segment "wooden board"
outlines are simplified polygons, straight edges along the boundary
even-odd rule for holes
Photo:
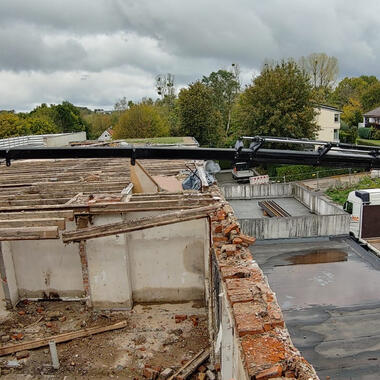
[[[52,239],[59,239],[58,226],[47,226],[45,227],[35,227],[13,228],[0,228],[0,241],[4,241],[9,240],[7,241],[22,240],[29,240]]]
[[[127,321],[122,321],[108,326],[87,328],[77,331],[70,332],[56,335],[45,338],[37,339],[33,341],[20,343],[13,345],[7,345],[0,348],[0,356],[2,356],[21,351],[26,350],[42,347],[48,345],[50,341],[54,341],[56,343],[60,343],[72,340],[77,338],[84,337],[95,334],[113,330],[123,328],[127,326]]]
[[[0,229],[3,228],[27,227],[32,227],[53,226],[57,226],[60,231],[65,229],[65,218],[41,218],[39,219],[16,219],[0,220]]]

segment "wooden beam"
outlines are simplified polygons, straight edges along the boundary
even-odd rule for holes
[[[67,231],[62,234],[62,239],[64,243],[89,239],[135,231],[186,221],[207,217],[212,212],[219,208],[221,204],[215,204],[209,206],[167,213],[146,218],[141,218],[136,220],[114,223],[98,226],[91,227],[75,231]]]
[[[35,227],[13,228],[0,228],[0,241],[4,241],[6,240],[10,241],[17,240],[29,240],[52,239],[59,239],[58,226],[47,226],[45,227]]]
[[[72,221],[74,218],[74,214],[72,210],[56,210],[54,211],[42,211],[18,212],[20,211],[12,212],[0,212],[0,220],[19,219],[31,219],[54,218],[64,218]]]
[[[57,226],[60,231],[65,229],[65,218],[42,218],[40,219],[16,219],[0,220],[0,228],[4,228],[25,227],[32,227],[53,226]]]
[[[83,337],[117,329],[123,328],[127,326],[127,321],[123,321],[107,326],[87,328],[77,331],[70,332],[51,336],[50,337],[37,339],[33,341],[20,343],[13,345],[7,345],[0,348],[0,356],[2,356],[21,351],[26,350],[42,347],[48,345],[50,341],[54,341],[56,343],[60,343]]]

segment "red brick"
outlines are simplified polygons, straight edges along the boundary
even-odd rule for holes
[[[230,279],[226,279],[227,290],[228,289],[243,289],[245,288],[252,289],[254,288],[254,284],[250,278],[234,278]]]
[[[246,302],[253,301],[254,297],[252,292],[250,289],[244,288],[246,289],[227,289],[227,294],[229,298],[232,305],[238,302]]]
[[[275,337],[268,335],[254,335],[256,336],[247,335],[241,338],[241,343],[245,359],[245,363],[250,376],[256,375],[260,369],[266,366],[273,366],[281,361],[285,359],[285,347],[283,342]]]
[[[238,332],[240,337],[249,334],[257,334],[262,333],[265,331],[264,330],[261,319],[253,313],[249,313],[251,314],[235,314],[235,318]]]
[[[284,376],[287,378],[296,378],[295,372],[291,370],[286,370]]]
[[[239,225],[237,223],[234,223],[230,224],[226,227],[223,229],[223,233],[225,236],[229,235],[229,234],[232,230],[239,231]]]
[[[222,220],[226,219],[226,215],[227,215],[225,211],[223,210],[219,210],[216,214],[217,219],[221,221]]]
[[[217,233],[221,233],[223,229],[223,226],[220,224],[216,226],[214,230],[216,234]]]
[[[255,243],[256,239],[256,238],[246,235],[242,234],[239,235],[239,236],[242,240],[245,243],[251,245]]]
[[[227,242],[228,240],[228,238],[223,236],[224,237],[214,236],[213,237],[213,242]]]
[[[156,380],[159,374],[158,372],[151,368],[144,368],[143,375],[146,378],[150,380]]]
[[[249,277],[250,275],[250,271],[246,267],[230,266],[226,266],[222,268],[221,267],[221,271],[223,279],[232,278],[242,278]]]
[[[262,371],[256,375],[256,380],[267,380],[271,378],[277,377],[282,375],[282,373],[283,369],[281,365],[277,365]]]
[[[250,273],[250,278],[251,276],[252,281],[257,282],[262,282],[264,281],[264,277],[262,272],[260,268],[258,266],[256,267],[252,267],[249,269]]]
[[[238,237],[235,237],[232,242],[234,243],[232,244],[241,244],[242,243],[242,239]]]
[[[187,315],[175,315],[175,322],[178,323],[185,321],[187,319]]]

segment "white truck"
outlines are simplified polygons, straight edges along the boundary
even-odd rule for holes
[[[347,212],[351,214],[350,229],[350,234],[360,242],[366,245],[378,255],[380,256],[380,189],[365,189],[363,190],[358,190],[350,192],[343,208]]]

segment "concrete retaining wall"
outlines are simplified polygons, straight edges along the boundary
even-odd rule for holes
[[[343,235],[349,234],[349,226],[350,216],[339,207],[319,193],[311,191],[305,187],[295,183],[281,184],[276,184],[248,185],[227,185],[222,187],[222,191],[227,200],[244,199],[279,197],[294,197],[308,208],[314,214],[303,216],[284,218],[272,218],[238,219],[243,232],[260,240],[267,239],[292,238],[324,236]]]
[[[293,196],[311,210],[310,211],[318,215],[333,215],[337,214],[342,215],[347,215],[344,210],[336,205],[327,198],[320,193],[317,193],[309,190],[301,185],[297,184],[293,184]]]
[[[313,237],[322,236],[345,235],[349,234],[349,221],[350,219],[348,215],[312,215],[308,216],[304,216],[285,218],[272,218],[250,219],[239,219],[242,231],[251,236],[255,236],[258,240],[288,238]]]
[[[227,200],[238,199],[251,199],[255,198],[276,197],[287,197],[292,196],[293,192],[292,188],[292,184],[288,183],[284,184],[280,183],[273,183],[275,184],[248,185],[224,185],[220,187],[223,195]]]

